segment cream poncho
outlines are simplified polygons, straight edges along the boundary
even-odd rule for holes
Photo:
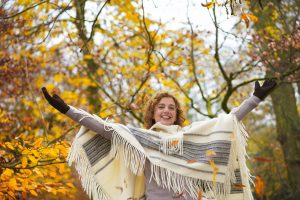
[[[75,161],[75,166],[81,178],[82,184],[89,196],[96,200],[101,199],[144,199],[144,168],[146,158],[150,161],[152,177],[160,186],[178,193],[184,192],[197,199],[199,194],[208,198],[223,199],[253,199],[249,185],[250,177],[245,158],[246,154],[245,148],[247,135],[241,123],[232,115],[222,115],[217,118],[193,123],[189,126],[182,128],[176,125],[168,126],[157,123],[149,130],[125,126],[120,124],[105,122],[97,116],[84,113],[90,117],[96,119],[108,129],[114,131],[111,141],[83,127],[82,126],[72,145],[68,158],[69,164]]]

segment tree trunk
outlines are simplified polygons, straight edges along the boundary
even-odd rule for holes
[[[88,48],[89,45],[87,43],[93,41],[88,41],[87,30],[86,32],[85,21],[85,7],[86,1],[84,0],[75,0],[74,3],[76,10],[76,16],[75,25],[77,29],[79,37],[80,38],[82,42],[81,47],[80,47],[83,54],[83,56],[89,55],[90,54]],[[87,90],[89,93],[88,100],[90,105],[94,105],[94,112],[96,113],[100,111],[101,109],[101,103],[99,100],[98,92],[98,88],[94,86],[88,86]],[[89,73],[93,74],[96,73],[96,72],[99,67],[97,63],[96,64],[92,58],[88,58],[90,59],[85,59],[85,61],[87,65]]]
[[[300,126],[299,115],[297,110],[297,106],[294,88],[293,88],[292,84],[285,83],[279,85],[273,92],[271,95],[273,105],[276,118],[277,137],[282,147],[287,168],[289,185],[291,190],[291,199],[300,199]],[[288,188],[286,188],[286,192],[288,193]]]

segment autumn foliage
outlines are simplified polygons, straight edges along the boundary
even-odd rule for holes
[[[250,1],[216,1],[197,2],[197,12],[209,12],[212,21],[210,30],[200,28],[188,17],[192,13],[187,9],[186,18],[180,30],[170,27],[168,23],[153,18],[147,11],[147,2],[138,0],[76,1],[37,1],[21,0],[11,1],[3,0],[0,9],[0,170],[0,199],[83,199],[78,179],[66,162],[69,147],[79,126],[50,106],[43,97],[40,91],[41,87],[46,87],[50,93],[58,93],[67,104],[95,113],[103,118],[113,119],[117,122],[142,126],[142,119],[143,108],[148,99],[158,90],[166,90],[173,93],[180,101],[187,116],[186,125],[191,121],[215,117],[221,112],[229,112],[252,93],[252,85],[255,80],[263,80],[266,73],[273,69],[272,77],[285,81],[294,82],[298,81],[299,65],[299,27],[289,33],[280,32],[280,27],[275,28],[278,18],[272,9],[263,12],[271,12],[271,25],[264,25],[263,31],[254,31],[252,41],[247,41],[252,26],[260,26],[263,20],[257,14],[249,9]],[[268,123],[266,119],[272,111],[269,104],[259,108],[266,116],[259,113],[253,114],[251,119],[245,119],[246,125],[251,124],[250,133],[260,133],[251,135],[249,150],[251,170],[256,176],[257,185],[252,191],[259,197],[269,196],[282,185],[281,179],[285,179],[287,174],[274,178],[267,175],[268,171],[277,172],[285,166],[282,152],[276,140],[275,132],[274,123]],[[230,31],[225,30],[217,13],[223,13],[227,19],[235,19],[235,24]],[[219,170],[212,159],[210,163],[215,175]],[[209,151],[206,156],[214,156],[215,152]],[[198,199],[202,199],[202,191],[199,190]],[[196,160],[189,160],[186,164],[193,164]],[[263,4],[259,8],[267,9],[267,5]],[[258,6],[263,2],[257,0]],[[292,67],[285,68],[287,64]]]

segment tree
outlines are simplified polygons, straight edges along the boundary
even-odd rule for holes
[[[255,49],[253,55],[254,60],[260,61],[265,68],[267,76],[276,77],[280,80],[280,86],[271,94],[274,111],[276,118],[277,138],[282,148],[285,162],[287,167],[288,179],[288,187],[283,184],[280,193],[274,193],[272,199],[300,199],[300,189],[299,185],[300,177],[299,171],[300,163],[300,138],[299,140],[300,126],[299,111],[297,107],[296,92],[293,84],[299,83],[299,76],[300,62],[299,57],[300,27],[297,21],[299,17],[299,8],[296,1],[265,1],[261,8],[257,6],[255,1],[252,6],[252,10],[259,17],[260,23],[255,24],[254,47]]]

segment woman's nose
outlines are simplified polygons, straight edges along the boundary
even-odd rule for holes
[[[170,112],[170,109],[169,108],[165,108],[164,107],[163,112],[167,112],[165,113]]]

